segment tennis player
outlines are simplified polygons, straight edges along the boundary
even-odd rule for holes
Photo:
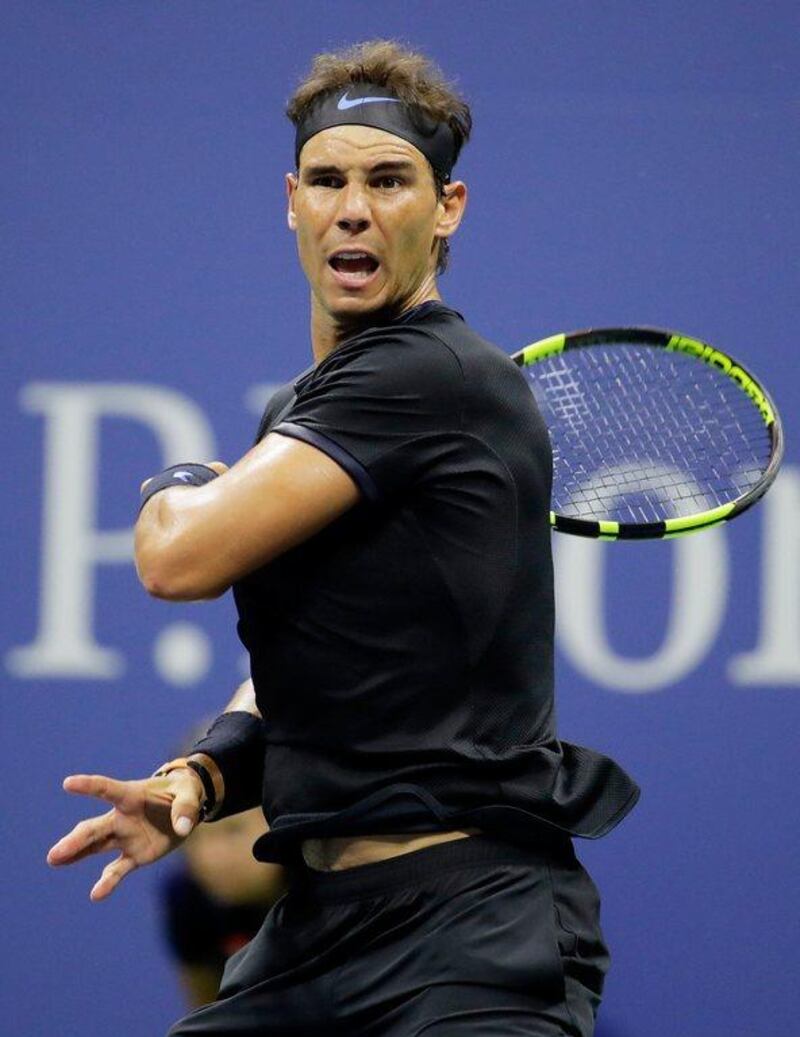
[[[553,701],[553,593],[549,521],[551,457],[546,429],[519,369],[442,301],[436,284],[467,203],[466,185],[450,176],[472,124],[468,107],[427,58],[382,40],[319,57],[287,108],[296,129],[296,172],[287,175],[288,220],[311,291],[312,366],[270,401],[255,446],[229,470],[219,463],[177,465],[146,483],[135,536],[138,575],[151,595],[171,600],[201,600],[233,589],[252,674],[189,757],[169,762],[152,779],[124,782],[98,776],[72,776],[64,787],[110,801],[111,812],[80,824],[50,851],[51,864],[66,864],[99,851],[120,850],[91,892],[102,900],[129,871],[168,852],[197,824],[262,803],[271,830],[254,845],[256,858],[289,864],[293,882],[252,942],[229,961],[217,1001],[190,1014],[170,1034],[280,1035],[334,1032],[354,1037],[591,1035],[608,963],[595,888],[573,852],[571,836],[601,837],[629,811],[638,796],[635,784],[606,756],[556,739]]]

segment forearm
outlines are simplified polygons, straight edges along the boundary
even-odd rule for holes
[[[266,750],[266,739],[263,721],[257,705],[252,680],[247,680],[239,686],[223,712],[214,722],[205,736],[195,743],[187,759],[200,765],[206,772],[213,791],[213,806],[207,819],[215,820],[259,805],[261,798],[264,755]]]
[[[238,686],[222,713],[241,712],[246,712],[258,719],[263,719],[256,703],[255,691],[252,679],[248,679]],[[189,757],[205,767],[211,779],[221,809],[220,813],[224,810],[225,784],[224,777],[215,759],[211,756],[195,748]]]

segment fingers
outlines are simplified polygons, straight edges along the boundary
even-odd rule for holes
[[[172,773],[174,796],[171,808],[171,823],[176,834],[182,838],[187,837],[197,824],[199,819],[200,810],[204,797],[204,790],[199,776],[192,770],[187,768]]]
[[[104,837],[100,837],[90,844],[79,849],[66,858],[59,858],[56,848],[61,844],[56,844],[48,855],[47,860],[53,866],[58,866],[76,863],[88,857],[108,852],[115,849],[119,849],[120,843],[113,834],[109,834]]]
[[[102,775],[71,775],[64,779],[63,788],[68,792],[75,794],[87,795],[102,799],[116,806],[121,806],[128,794],[132,783],[121,781]]]
[[[82,821],[52,847],[47,856],[47,861],[52,867],[73,863],[89,855],[113,848],[112,811],[105,815]]]
[[[112,820],[114,810],[108,814],[81,822],[75,828],[52,847],[47,856],[48,863],[53,866],[57,866],[74,863],[90,855],[118,848],[118,843],[113,831]],[[95,902],[102,900],[109,896],[123,878],[137,867],[132,858],[122,855],[106,866],[90,892],[90,899]]]
[[[104,868],[100,878],[95,884],[90,892],[90,900],[94,902],[100,901],[108,897],[127,874],[136,869],[136,864],[128,857],[120,856]]]

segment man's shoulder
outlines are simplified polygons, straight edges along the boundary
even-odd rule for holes
[[[296,384],[301,392],[339,383],[341,378],[367,379],[396,388],[420,378],[462,378],[461,366],[452,344],[456,336],[453,331],[448,331],[448,319],[439,314],[434,317],[426,305],[426,312],[419,315],[414,312],[396,319],[377,322],[345,341],[324,359],[307,378]],[[459,325],[464,326],[460,317],[454,313]]]
[[[426,395],[440,395],[458,408],[473,395],[481,397],[498,389],[502,392],[505,381],[519,379],[519,370],[505,353],[471,328],[460,313],[437,301],[430,301],[393,319],[377,322],[346,340],[293,384],[299,401],[338,395],[379,395],[411,398],[423,390]]]
[[[438,340],[451,351],[461,368],[467,382],[477,389],[486,384],[488,378],[492,383],[497,378],[509,378],[515,381],[519,380],[519,370],[506,351],[485,337],[471,326],[460,313],[442,306],[419,325],[421,331]]]

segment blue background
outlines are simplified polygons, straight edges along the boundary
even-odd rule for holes
[[[79,600],[96,643],[119,652],[120,673],[103,678],[67,674],[63,665],[26,677],[14,650],[34,642],[42,618],[45,515],[56,521],[72,506],[45,478],[59,432],[31,402],[30,386],[161,385],[195,402],[228,462],[248,447],[264,385],[289,379],[308,363],[307,292],[285,224],[282,180],[293,154],[283,104],[315,51],[375,36],[399,37],[428,51],[458,80],[472,105],[477,129],[458,170],[471,189],[470,207],[441,290],[478,330],[510,351],[549,333],[593,324],[644,323],[671,327],[709,340],[750,364],[772,390],[788,424],[787,466],[768,501],[725,531],[678,544],[563,546],[559,680],[561,734],[615,755],[643,785],[642,804],[618,831],[580,850],[603,892],[605,928],[615,956],[598,1033],[605,1037],[763,1037],[797,1032],[797,767],[800,476],[792,429],[800,395],[796,360],[799,6],[793,2],[474,2],[454,4],[190,2],[4,3],[0,59],[3,141],[1,371],[6,490],[2,522],[4,857],[4,1032],[35,1035],[156,1035],[183,1010],[158,931],[155,874],[137,874],[107,903],[93,907],[86,898],[97,864],[53,873],[43,864],[46,847],[86,812],[59,790],[63,774],[85,770],[140,777],[170,754],[183,729],[224,702],[243,672],[231,601],[175,607],[146,599],[129,562],[92,567],[93,602]],[[133,521],[139,481],[166,463],[158,438],[143,422],[109,414],[99,422],[97,464],[92,470],[98,529],[123,529]],[[635,665],[663,654],[667,628],[715,586],[723,589],[704,643],[658,673]],[[574,596],[600,551],[606,568],[598,624],[616,668],[583,651]],[[153,645],[184,622],[212,652],[194,674],[157,664]]]

